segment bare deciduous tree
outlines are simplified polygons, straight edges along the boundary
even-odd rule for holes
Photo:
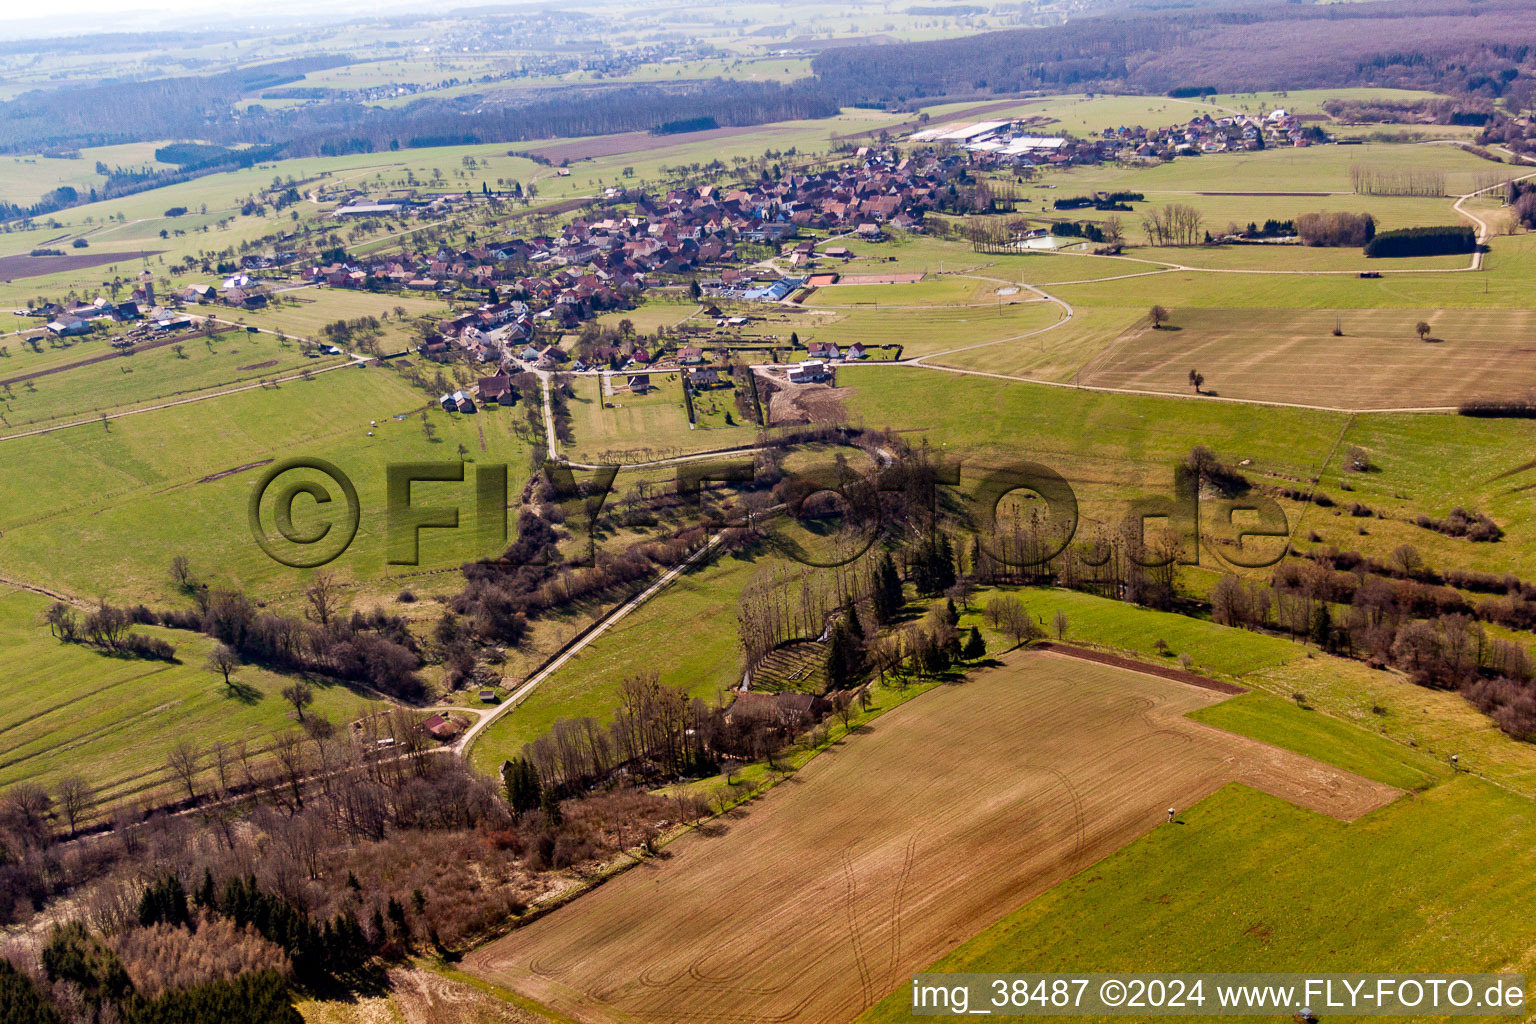
[[[80,775],[71,775],[60,781],[57,792],[57,805],[67,824],[71,835],[76,834],[80,826],[85,820],[95,801],[94,788]]]
[[[239,658],[233,649],[221,643],[208,657],[205,666],[209,671],[222,675],[226,687],[232,687],[232,673],[239,667]]]
[[[340,609],[342,598],[341,588],[334,575],[326,571],[316,575],[305,592],[306,614],[311,620],[319,623],[322,627],[327,626]]]
[[[167,756],[167,763],[172,772],[182,783],[188,794],[189,800],[197,800],[196,781],[201,768],[201,755],[193,744],[184,741],[176,745]]]

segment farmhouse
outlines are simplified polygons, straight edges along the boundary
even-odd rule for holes
[[[504,373],[499,373],[493,376],[481,378],[476,385],[476,390],[482,403],[496,402],[501,405],[512,405],[516,401],[517,393],[508,375]]]
[[[458,724],[448,717],[442,714],[434,714],[421,723],[421,728],[435,739],[442,740],[449,740],[456,736],[460,730]]]
[[[90,326],[86,321],[76,316],[66,314],[48,323],[45,328],[55,336],[59,337],[83,335],[89,332]]]
[[[824,362],[817,360],[805,360],[789,370],[788,379],[793,383],[809,383],[825,380],[830,377],[830,371]]]

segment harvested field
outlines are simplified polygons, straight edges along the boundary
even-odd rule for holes
[[[734,126],[671,134],[655,134],[644,131],[628,132],[583,138],[572,141],[522,147],[519,151],[533,152],[555,164],[675,147],[729,138],[755,132],[759,128],[752,126]]]
[[[70,253],[60,256],[44,256],[16,255],[0,257],[0,279],[9,282],[22,279],[84,269],[100,265],[136,261],[160,254],[163,250],[137,250],[118,252]]]
[[[843,275],[834,286],[883,285],[912,284],[921,282],[926,275],[922,273],[894,273],[892,274],[859,274]]]
[[[1343,409],[1449,407],[1474,398],[1526,398],[1536,389],[1536,312],[1529,310],[1425,309],[1388,310],[1180,309],[1171,318],[1172,329],[1154,330],[1144,321],[1122,335],[1081,373],[1081,384],[1162,393],[1190,394],[1188,374],[1193,367],[1206,377],[1205,390],[1230,398],[1293,403]],[[1421,321],[1430,325],[1429,341],[1421,341],[1414,328]],[[1332,335],[1336,325],[1344,332],[1340,338]]]
[[[1295,754],[1190,721],[1184,713],[1224,699],[1215,692],[1107,665],[1045,653],[1027,653],[963,683],[936,689],[876,720],[857,737],[814,760],[790,781],[703,834],[687,836],[650,861],[465,959],[469,971],[585,1022],[847,1020],[944,953],[1023,903],[1157,826],[1168,807],[1186,808],[1229,782],[1239,782],[1323,813],[1350,820],[1391,802],[1400,792]]]

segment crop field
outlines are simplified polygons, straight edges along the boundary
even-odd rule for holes
[[[1536,388],[1536,346],[1531,342],[1536,316],[1531,310],[1394,309],[1368,311],[1212,309],[1181,310],[1168,327],[1154,331],[1145,319],[1118,339],[1079,375],[1083,385],[1168,393],[1189,393],[1188,372],[1194,367],[1206,377],[1204,391],[1226,397],[1356,409],[1449,406],[1474,398],[1523,398]],[[1429,340],[1421,340],[1414,329],[1420,321],[1430,326]],[[1344,336],[1332,336],[1337,324]]]
[[[291,680],[252,666],[242,666],[233,676],[234,687],[226,688],[221,677],[203,666],[216,641],[196,633],[137,627],[172,642],[178,650],[176,663],[113,657],[83,645],[66,645],[51,636],[42,619],[50,601],[40,595],[0,585],[0,651],[7,663],[5,710],[0,713],[0,786],[27,779],[50,787],[69,774],[85,775],[104,802],[157,793],[175,799],[171,787],[180,785],[167,766],[166,755],[180,742],[191,742],[203,750],[216,741],[246,741],[253,755],[265,749],[272,734],[293,723],[291,707],[278,694]],[[325,714],[340,724],[381,706],[380,702],[338,684],[315,680],[315,702],[308,714]]]
[[[1406,164],[1420,170],[1445,172],[1447,195],[1462,195],[1486,184],[1486,179],[1510,175],[1511,168],[1482,159],[1451,145],[1418,146],[1407,159],[1400,145],[1369,143],[1356,146],[1330,146],[1270,149],[1243,153],[1222,153],[1179,159],[1152,167],[1117,167],[1109,165],[1077,167],[1051,174],[1047,181],[1057,186],[1057,195],[1079,194],[1070,190],[1125,189],[1149,194],[1162,192],[1271,193],[1352,193],[1351,166],[1400,169]],[[1354,197],[1363,203],[1371,197]]]
[[[960,685],[936,689],[881,717],[844,747],[814,760],[785,785],[731,818],[722,836],[691,835],[672,845],[660,867],[630,871],[566,907],[468,956],[468,970],[584,1021],[675,1020],[694,1009],[746,1019],[847,1019],[964,936],[1155,827],[1166,806],[1187,807],[1230,782],[1241,782],[1323,814],[1349,821],[1391,802],[1400,791],[1303,757],[1190,721],[1183,714],[1221,699],[1212,691],[1052,654],[1017,655]],[[915,763],[909,753],[919,743],[931,755]]]
[[[1449,756],[1458,754],[1462,768],[1516,793],[1536,797],[1536,747],[1507,737],[1458,693],[1415,686],[1402,672],[1374,670],[1357,661],[1325,654],[1300,642],[1071,591],[1029,588],[1018,591],[1032,615],[1049,623],[1058,610],[1068,617],[1067,642],[1107,648],[1113,652],[1162,665],[1175,664],[1174,656],[1188,653],[1201,674],[1238,683],[1255,691],[1194,712],[1191,717],[1346,768],[1404,789],[1421,790],[1431,780],[1451,775]],[[991,650],[1002,650],[1007,640],[991,631],[976,605],[962,616],[961,627],[979,626]],[[1296,694],[1303,695],[1305,708],[1297,706]],[[1171,654],[1156,646],[1160,639]]]
[[[928,363],[935,365],[1061,382],[1075,381],[1078,372],[1139,320],[1145,320],[1146,309],[1106,307],[1077,307],[1071,319],[1048,331],[1029,337],[959,350],[930,358]]]

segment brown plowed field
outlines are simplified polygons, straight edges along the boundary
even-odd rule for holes
[[[863,735],[817,758],[785,784],[722,823],[723,834],[690,836],[585,896],[466,958],[467,969],[585,1022],[845,1022],[933,960],[1021,904],[1165,821],[1167,807],[1186,808],[1222,785],[1236,781],[1347,820],[1390,802],[1399,792],[1306,758],[1187,720],[1184,713],[1225,698],[1210,690],[1057,654],[1030,652],[967,682],[934,690],[876,720]]]
[[[1170,329],[1154,330],[1144,321],[1120,337],[1080,373],[1082,385],[1190,395],[1188,372],[1193,367],[1205,376],[1205,391],[1225,397],[1360,410],[1454,406],[1473,399],[1526,399],[1536,392],[1536,313],[1528,310],[1426,309],[1418,310],[1192,309],[1175,311]],[[1420,341],[1415,328],[1420,320],[1430,325],[1429,341]],[[1342,337],[1332,336],[1336,326],[1345,331]]]

